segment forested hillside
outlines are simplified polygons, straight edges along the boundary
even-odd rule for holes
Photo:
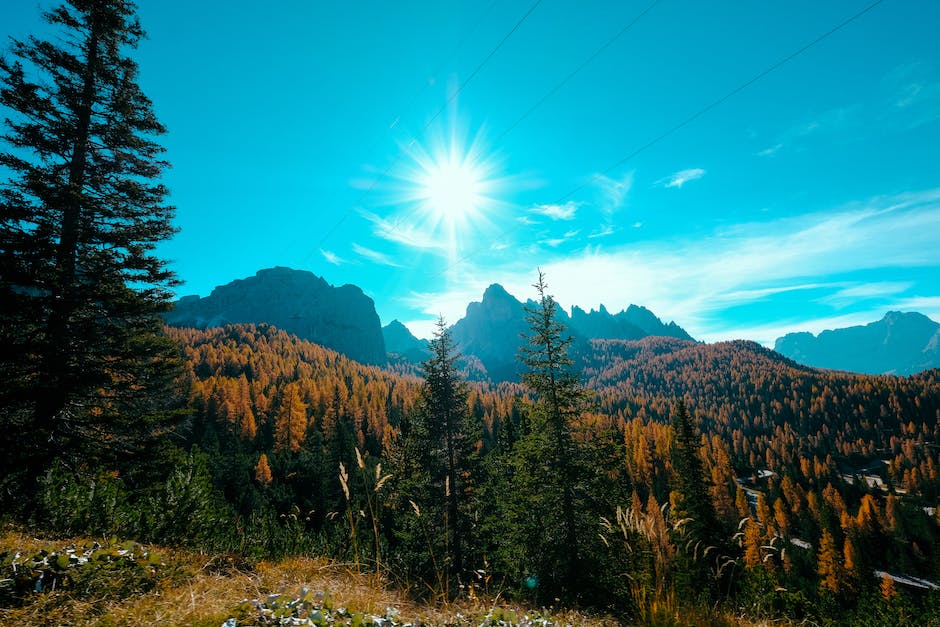
[[[699,481],[718,526],[710,531],[738,583],[725,582],[721,566],[710,562],[718,596],[721,581],[737,590],[731,598],[769,604],[761,610],[813,615],[826,598],[852,603],[879,587],[874,571],[938,580],[938,426],[940,383],[934,370],[909,378],[836,373],[805,368],[751,342],[707,345],[669,338],[647,338],[637,341],[594,341],[593,356],[581,372],[588,389],[582,411],[571,425],[571,434],[588,447],[573,457],[591,467],[569,470],[592,498],[579,504],[585,556],[661,580],[657,585],[681,585],[683,544],[668,531],[682,500],[677,466],[676,400],[683,400],[697,432],[693,448],[703,464]],[[183,345],[191,373],[192,441],[208,454],[212,476],[239,518],[258,521],[261,511],[275,519],[303,515],[303,525],[293,521],[296,538],[352,559],[354,551],[378,551],[380,561],[411,569],[422,553],[402,530],[416,514],[401,488],[409,482],[403,435],[422,402],[422,380],[362,365],[270,327],[249,325],[207,330],[170,330]],[[506,384],[496,387],[468,384],[464,410],[480,425],[473,464],[464,471],[476,481],[469,504],[475,521],[469,553],[502,576],[511,574],[512,534],[499,525],[522,497],[509,491],[532,410],[528,387]],[[660,543],[667,563],[644,566],[627,558],[631,550]],[[351,542],[347,509],[365,515]],[[602,531],[605,519],[612,525],[600,545],[586,538]],[[347,502],[338,464],[347,469],[351,505]],[[414,573],[434,580],[434,567],[426,564]],[[587,586],[576,595],[587,600]]]

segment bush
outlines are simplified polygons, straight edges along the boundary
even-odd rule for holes
[[[136,542],[129,541],[119,544],[103,545],[96,542],[89,545],[70,545],[63,548],[24,553],[17,551],[0,555],[0,578],[4,584],[0,588],[0,605],[7,606],[21,603],[31,595],[56,590],[68,590],[74,598],[93,597],[98,600],[121,598],[152,589],[156,583],[155,572],[164,565],[159,555],[151,552]]]

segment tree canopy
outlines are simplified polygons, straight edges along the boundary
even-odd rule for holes
[[[173,208],[165,203],[167,189],[157,180],[167,164],[159,158],[163,150],[154,139],[165,131],[137,83],[137,64],[128,54],[144,35],[131,2],[124,0],[71,0],[44,15],[59,31],[54,39],[13,40],[9,54],[0,57],[0,96],[6,127],[0,165],[10,174],[0,185],[0,401],[3,431],[2,474],[9,480],[38,476],[54,457],[70,465],[102,457],[123,458],[172,426],[167,408],[178,363],[174,345],[161,334],[160,312],[166,310],[174,278],[154,252],[155,245],[173,234]]]

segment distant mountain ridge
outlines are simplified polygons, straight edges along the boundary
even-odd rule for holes
[[[940,367],[940,324],[919,313],[891,311],[880,320],[866,325],[823,331],[817,336],[807,332],[791,333],[777,339],[775,343],[776,351],[796,361],[810,366],[870,374],[910,375],[927,369]]]
[[[498,284],[492,284],[485,291],[481,300],[468,303],[465,316],[450,327],[451,335],[461,354],[476,357],[485,369],[489,378],[495,381],[511,380],[518,379],[519,367],[517,360],[518,349],[521,342],[520,336],[528,329],[525,319],[524,305]]]
[[[428,341],[415,337],[406,326],[396,319],[381,328],[388,356],[397,355],[412,363],[419,363],[427,359],[431,355]]]
[[[386,364],[387,356],[381,325],[373,302],[358,286],[348,284],[336,288],[311,272],[282,267],[259,270],[255,275],[217,287],[207,297],[189,296],[181,298],[165,316],[167,323],[174,326],[201,328],[217,327],[232,323],[267,323],[294,335],[332,349],[364,364]]]
[[[377,365],[397,365],[403,371],[413,370],[430,356],[427,340],[417,338],[397,319],[382,327],[373,301],[356,285],[334,286],[312,272],[282,267],[259,270],[255,275],[216,287],[207,297],[187,296],[179,299],[164,317],[169,325],[203,329],[241,323],[265,323],[338,352],[361,363]],[[518,380],[522,371],[517,356],[523,335],[529,331],[524,304],[498,284],[492,284],[485,291],[481,300],[469,303],[464,316],[450,327],[452,336],[464,358],[462,366],[468,377],[496,382]],[[599,309],[587,311],[575,305],[569,314],[559,306],[558,317],[574,339],[572,356],[582,360],[590,358],[592,340],[639,340],[653,335],[691,341],[691,336],[673,322],[665,324],[646,307],[630,305],[626,310],[612,314],[601,304]]]
[[[587,312],[577,306],[573,306],[569,322],[572,329],[584,337],[594,339],[639,339],[650,336],[671,337],[694,341],[686,331],[673,322],[665,324],[647,308],[631,304],[627,309],[616,314],[610,314],[604,305],[599,305],[599,310]]]
[[[525,305],[509,293],[500,284],[492,284],[485,291],[481,301],[469,303],[465,316],[450,327],[452,336],[462,354],[477,358],[486,370],[487,377],[494,381],[517,380],[522,372],[517,356],[523,335],[530,331],[525,319]],[[599,309],[586,312],[575,305],[570,316],[562,308],[558,307],[558,320],[565,324],[574,340],[573,351],[577,356],[587,356],[592,350],[589,340],[599,339],[616,340],[636,340],[651,336],[659,336],[694,341],[689,334],[673,322],[665,324],[648,309],[634,305],[616,314],[611,314],[602,304]]]

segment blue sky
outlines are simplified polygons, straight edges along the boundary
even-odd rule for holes
[[[705,340],[746,338],[769,343],[788,330],[812,331],[873,321],[890,309],[915,310],[940,318],[940,2],[888,0],[694,120],[625,161],[626,157],[869,5],[871,0],[763,2],[626,1],[362,2],[144,0],[139,13],[149,36],[137,52],[142,84],[170,132],[162,140],[173,168],[166,173],[181,232],[159,249],[185,283],[178,293],[207,295],[213,287],[275,265],[309,269],[334,284],[355,283],[374,299],[383,324],[397,318],[425,336],[438,312],[452,322],[495,281],[524,301],[540,266],[560,303],[615,310],[638,303]],[[40,29],[35,2],[6,2],[0,35],[24,36]],[[642,13],[640,19],[566,82],[561,82]]]

